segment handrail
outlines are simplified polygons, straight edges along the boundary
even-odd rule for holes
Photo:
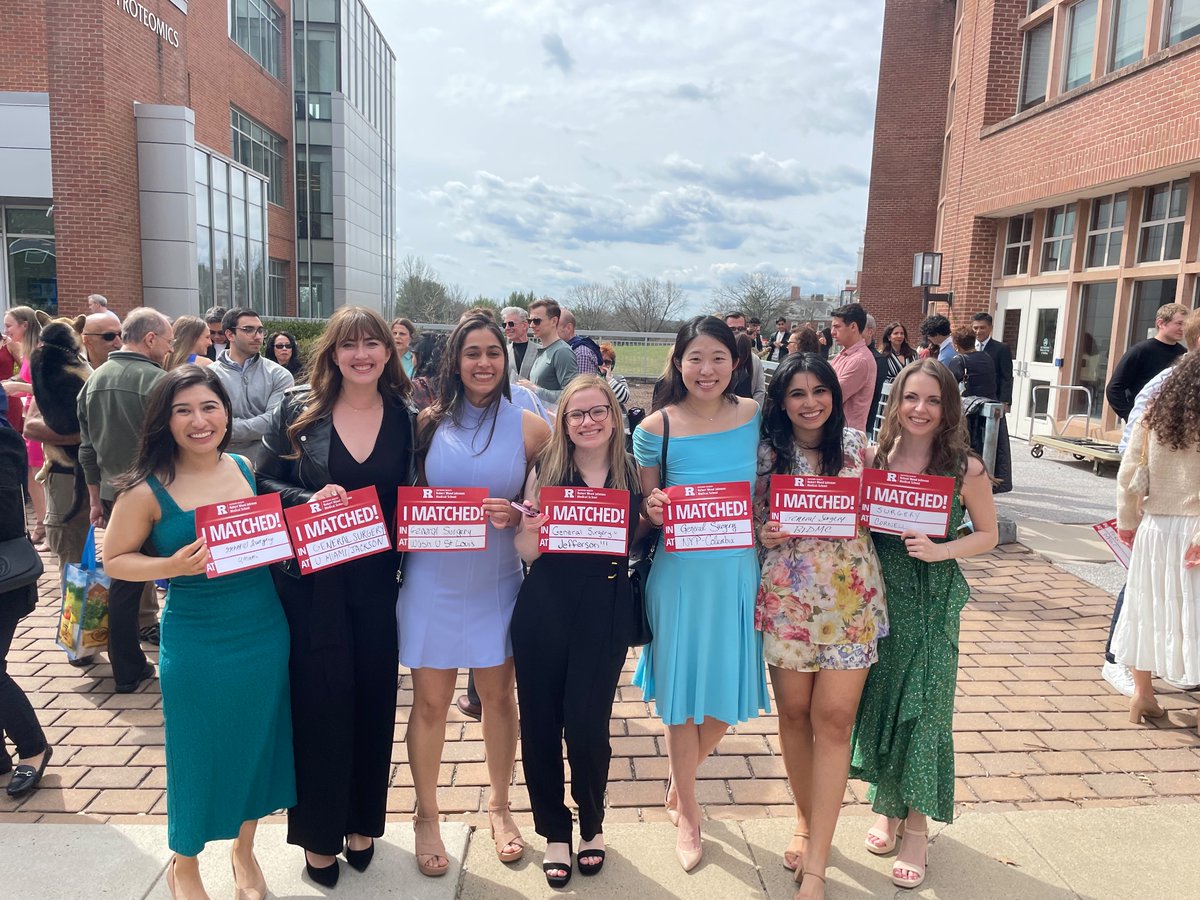
[[[1032,423],[1040,419],[1045,419],[1049,424],[1052,430],[1052,436],[1064,436],[1070,423],[1073,419],[1082,417],[1084,424],[1084,437],[1088,436],[1088,423],[1091,419],[1092,397],[1091,391],[1083,385],[1036,385],[1031,388],[1030,401],[1033,407],[1030,416],[1030,433],[1032,437]],[[1050,391],[1081,392],[1086,400],[1084,413],[1070,413],[1064,421],[1061,429],[1055,429],[1056,418],[1050,414]],[[1038,390],[1043,390],[1047,391],[1046,412],[1042,413],[1036,412],[1037,403],[1036,399]]]

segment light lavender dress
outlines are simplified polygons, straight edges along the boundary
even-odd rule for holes
[[[406,562],[404,584],[398,593],[397,614],[401,665],[410,668],[481,668],[499,665],[512,655],[509,628],[523,573],[514,544],[515,529],[494,529],[489,524],[485,551],[410,552]],[[430,487],[487,487],[489,497],[517,498],[527,475],[521,409],[501,398],[493,434],[491,414],[464,402],[461,425],[445,419],[435,434],[425,462],[425,474]]]

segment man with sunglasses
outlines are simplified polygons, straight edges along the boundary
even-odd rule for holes
[[[227,346],[225,333],[223,327],[223,321],[227,311],[223,306],[214,306],[207,310],[204,317],[209,330],[211,343],[205,353],[210,360],[215,361],[217,357]]]
[[[531,304],[529,322],[535,335],[542,345],[530,373],[529,379],[522,379],[518,382],[533,391],[551,411],[555,408],[562,390],[578,373],[578,363],[572,348],[559,337],[558,327],[562,309],[555,300],[547,298],[538,300]]]
[[[87,315],[81,337],[87,359],[93,370],[106,362],[111,352],[123,348],[120,335],[121,323],[115,313],[106,310]]]
[[[527,311],[518,307],[506,307],[501,312],[503,332],[508,341],[509,371],[511,379],[515,381],[522,379],[528,380],[537,354],[536,349],[529,340],[529,315]]]
[[[260,351],[265,339],[265,329],[257,312],[250,308],[236,308],[227,312],[221,322],[228,347],[219,354],[214,364],[214,370],[229,394],[234,418],[231,427],[231,439],[227,451],[247,456],[257,468],[265,449],[261,440],[268,429],[273,411],[281,403],[285,393],[294,383],[294,378],[287,369],[261,356]]]

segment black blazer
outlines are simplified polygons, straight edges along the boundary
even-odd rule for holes
[[[1011,405],[1012,401],[1013,381],[1013,360],[1011,352],[1005,344],[992,337],[985,346],[983,351],[993,360],[996,371],[997,392],[999,401]]]

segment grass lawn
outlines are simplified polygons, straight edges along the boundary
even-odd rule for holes
[[[638,376],[657,377],[663,373],[672,345],[662,344],[632,344],[614,343],[617,353],[617,373],[626,376]]]

